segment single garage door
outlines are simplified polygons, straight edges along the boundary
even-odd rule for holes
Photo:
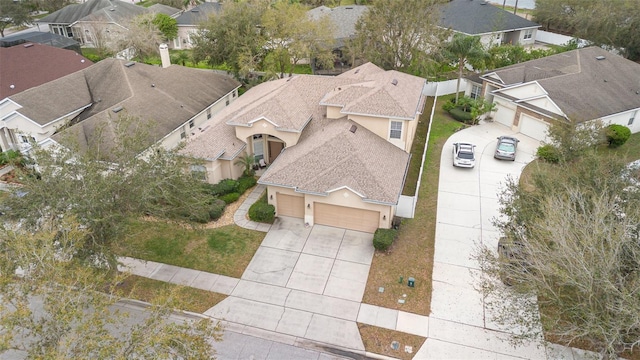
[[[494,121],[510,127],[513,125],[515,114],[515,110],[499,105],[498,105],[496,111],[494,115]]]
[[[380,212],[367,210],[320,203],[314,203],[314,220],[315,224],[319,224],[354,230],[372,233],[379,227],[379,220]]]
[[[520,121],[520,133],[540,141],[545,140],[548,127],[547,123],[529,116],[522,114]]]
[[[304,218],[304,197],[302,196],[287,195],[285,194],[277,193],[277,212],[279,216],[287,216],[299,218]]]

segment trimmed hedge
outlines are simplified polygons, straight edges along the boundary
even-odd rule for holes
[[[237,190],[238,193],[242,194],[252,187],[256,185],[257,183],[257,179],[253,176],[243,176],[238,179],[238,183]]]
[[[238,181],[231,179],[225,179],[214,185],[208,187],[210,191],[212,196],[220,196],[235,192],[237,191]]]
[[[232,193],[226,194],[221,196],[220,199],[221,200],[228,204],[232,203],[238,200],[240,196],[240,193],[234,192]]]
[[[612,124],[606,127],[606,136],[608,143],[609,148],[615,148],[620,146],[624,144],[629,139],[631,135],[631,131],[628,127],[621,125],[616,124]]]
[[[551,163],[558,163],[560,160],[560,154],[558,149],[554,146],[550,144],[546,144],[541,146],[537,149],[537,153],[538,158]]]
[[[275,216],[275,207],[267,203],[267,192],[265,192],[261,198],[250,206],[248,214],[250,219],[254,221],[268,223],[273,223]]]
[[[397,236],[397,230],[393,229],[384,229],[378,228],[374,234],[373,243],[375,249],[381,251],[386,251],[390,247]]]
[[[470,122],[473,118],[473,117],[470,112],[466,112],[463,110],[459,108],[452,108],[449,112],[454,119],[458,121],[465,122]]]
[[[220,199],[215,199],[212,203],[209,210],[209,216],[210,220],[216,220],[220,218],[223,214],[226,206],[226,202]]]

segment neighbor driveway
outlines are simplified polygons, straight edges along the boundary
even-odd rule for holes
[[[373,234],[319,225],[305,226],[301,218],[278,217],[271,228],[230,296],[209,310],[204,314],[254,329],[265,330],[288,336],[293,343],[305,339],[339,346],[347,349],[365,351],[356,323],[374,251],[372,243]]]

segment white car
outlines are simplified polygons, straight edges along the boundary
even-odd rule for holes
[[[475,145],[468,143],[453,143],[453,165],[457,167],[462,167],[473,168],[475,164],[475,155],[474,153],[475,149]]]

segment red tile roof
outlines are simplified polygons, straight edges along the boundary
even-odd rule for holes
[[[90,66],[92,62],[77,53],[72,51],[35,43],[26,43],[6,48],[0,48],[0,99],[16,94],[30,88],[46,83]]]

